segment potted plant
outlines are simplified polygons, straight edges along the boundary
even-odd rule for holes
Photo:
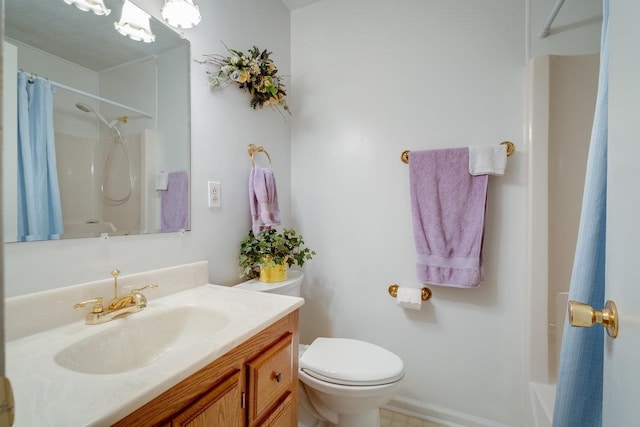
[[[316,253],[304,245],[303,237],[290,228],[278,233],[275,229],[269,229],[256,235],[252,231],[241,241],[239,259],[240,273],[242,277],[254,278],[259,277],[259,281],[270,282],[279,282],[287,279],[287,268],[296,265],[303,266],[306,261],[311,259]]]

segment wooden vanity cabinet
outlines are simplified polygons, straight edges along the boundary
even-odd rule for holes
[[[296,310],[265,329],[135,411],[114,424],[115,427],[134,426],[229,427],[286,427],[297,426],[298,410],[298,311]]]

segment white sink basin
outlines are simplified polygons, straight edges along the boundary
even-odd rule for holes
[[[94,328],[109,325],[109,328],[69,345],[54,356],[55,362],[64,368],[81,373],[101,375],[116,374],[146,367],[168,354],[175,348],[183,349],[196,344],[202,337],[213,334],[225,328],[232,321],[228,315],[207,307],[191,306],[184,306],[148,313],[136,313],[124,319],[118,319],[104,325],[88,326]]]

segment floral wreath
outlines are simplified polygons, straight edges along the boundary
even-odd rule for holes
[[[252,97],[250,105],[253,109],[262,108],[266,105],[277,108],[281,107],[290,114],[292,114],[286,102],[286,93],[285,86],[282,80],[276,76],[278,70],[273,60],[268,57],[273,53],[266,50],[261,51],[258,47],[254,46],[245,53],[225,47],[231,55],[227,56],[216,54],[205,55],[205,60],[195,62],[217,67],[218,71],[206,71],[210,76],[209,83],[212,88],[216,88],[236,82],[239,88],[248,91]]]

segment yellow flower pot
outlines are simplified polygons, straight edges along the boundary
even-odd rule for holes
[[[287,280],[288,276],[287,277],[288,270],[286,264],[279,264],[272,267],[265,267],[260,270],[259,281],[270,283],[279,282]]]

